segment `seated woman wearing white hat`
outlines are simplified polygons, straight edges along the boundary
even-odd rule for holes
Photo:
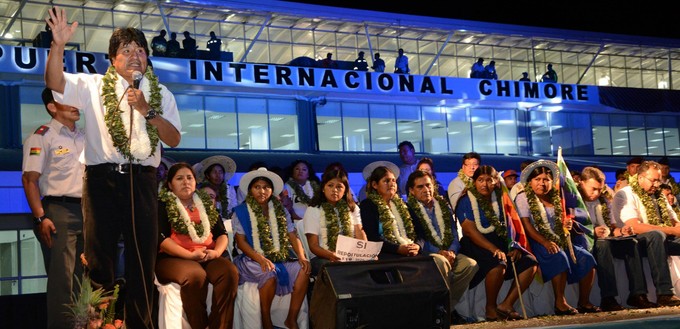
[[[369,241],[383,241],[379,259],[387,259],[418,255],[421,247],[415,243],[416,235],[414,228],[407,206],[397,193],[397,178],[399,174],[399,168],[389,161],[376,161],[365,167],[363,172],[367,182],[367,198],[360,203],[360,212],[365,233]]]
[[[219,155],[209,157],[194,165],[194,170],[197,174],[197,180],[199,183],[198,189],[208,185],[217,192],[216,205],[220,213],[222,218],[230,218],[234,207],[238,204],[235,190],[228,182],[234,174],[236,170],[236,163],[230,158],[226,156]]]
[[[275,295],[281,296],[291,294],[289,309],[285,322],[286,328],[298,328],[297,319],[307,291],[311,267],[306,257],[302,244],[298,238],[289,215],[276,197],[272,197],[280,194],[283,188],[283,181],[278,175],[263,168],[243,174],[238,187],[246,196],[245,202],[235,208],[232,224],[238,249],[243,252],[233,260],[239,271],[239,284],[254,282],[258,284],[262,322],[262,328],[273,328],[271,316],[271,306]],[[297,260],[289,252],[291,247],[297,255]]]
[[[579,245],[571,243],[570,235],[573,225],[572,219],[566,215],[562,205],[562,198],[559,187],[554,184],[559,178],[559,169],[554,162],[546,160],[538,160],[526,167],[521,174],[521,183],[525,185],[524,193],[519,194],[515,202],[520,217],[528,237],[531,249],[538,262],[543,282],[551,281],[555,298],[554,311],[556,315],[571,315],[581,313],[599,312],[600,308],[592,304],[589,299],[590,293],[593,286],[596,273],[595,267],[596,262],[592,254]],[[566,284],[579,282],[578,310],[568,304],[565,294]]]

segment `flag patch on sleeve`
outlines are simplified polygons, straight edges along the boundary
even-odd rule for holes
[[[41,152],[41,148],[37,147],[33,147],[31,148],[30,149],[30,154],[28,155],[34,155],[39,156]]]

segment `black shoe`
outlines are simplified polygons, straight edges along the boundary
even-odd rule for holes
[[[450,324],[453,325],[467,324],[467,323],[466,319],[459,314],[456,310],[454,310],[450,312]]]
[[[629,296],[626,303],[630,306],[640,309],[654,308],[657,307],[657,304],[650,302],[645,294],[639,294],[637,295],[633,295]]]
[[[680,305],[680,298],[672,294],[668,294],[670,295],[658,295],[657,298],[657,303],[659,306],[672,307]]]
[[[614,297],[605,297],[601,299],[600,307],[604,312],[608,312],[619,311],[624,309],[617,301]]]

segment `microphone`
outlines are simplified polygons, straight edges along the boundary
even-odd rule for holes
[[[139,89],[140,84],[143,77],[143,75],[141,72],[137,71],[133,71],[132,75],[133,79],[133,86],[135,89]]]

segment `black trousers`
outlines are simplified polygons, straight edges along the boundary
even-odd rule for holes
[[[113,289],[119,239],[122,234],[124,240],[125,276],[126,281],[125,296],[121,296],[125,302],[125,323],[128,328],[152,328],[152,308],[154,304],[154,269],[158,247],[158,225],[156,169],[152,167],[135,165],[127,170],[115,170],[111,164],[86,166],[83,189],[83,211],[84,219],[85,255],[88,262],[89,275],[93,283],[100,285],[107,289]]]

